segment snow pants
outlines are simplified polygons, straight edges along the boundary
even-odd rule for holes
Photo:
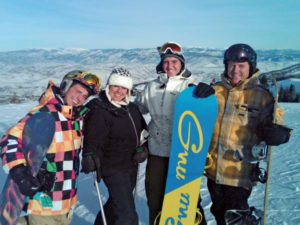
[[[44,224],[51,225],[67,225],[71,223],[72,219],[73,218],[68,218],[68,216],[66,215],[45,216],[38,215],[34,215],[30,214],[31,215],[21,217],[17,220],[16,225],[40,225]]]
[[[155,219],[161,211],[163,202],[167,177],[168,170],[169,158],[167,157],[162,157],[151,155],[149,155],[146,168],[145,187],[147,199],[149,210],[149,225],[154,225]],[[202,221],[199,225],[206,225],[206,222],[203,210],[200,204],[201,198],[198,203],[198,207],[203,217]]]
[[[207,183],[208,189],[210,193],[211,199],[212,201],[211,212],[214,216],[218,225],[225,225],[225,221],[224,216],[226,211],[230,209],[248,209],[249,207],[248,203],[248,199],[251,193],[252,189],[248,189],[241,187],[237,187],[219,184],[215,183],[216,182],[210,179],[207,179]]]
[[[107,222],[107,225],[138,225],[138,217],[135,206],[133,194],[133,190],[136,184],[137,168],[131,168],[126,170],[120,171],[110,176],[104,176],[103,178],[104,182],[108,189],[109,197],[107,201],[104,206],[104,209]],[[103,223],[101,213],[101,211],[99,211],[95,220],[94,225],[102,225]]]

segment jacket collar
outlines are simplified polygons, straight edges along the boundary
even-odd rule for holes
[[[160,73],[158,79],[159,77],[159,81],[163,84],[165,84],[170,80],[175,80],[184,79],[188,79],[192,74],[188,69],[184,69],[181,73],[175,76],[169,78],[166,73]]]
[[[225,78],[225,73],[221,74],[222,83],[227,89],[232,90],[230,89],[238,90],[242,90],[252,88],[260,84],[259,78],[260,72],[258,69],[252,76],[244,80],[239,82],[236,86],[233,86],[230,81],[226,76]]]
[[[62,112],[63,116],[69,119],[76,119],[82,116],[88,112],[87,108],[83,106],[75,107],[67,105],[65,105],[64,101],[61,95],[60,94],[60,89],[55,85],[53,81],[50,80],[48,84],[47,90],[42,94],[39,100],[39,105],[31,109],[30,112],[33,112],[40,109],[41,108],[46,105],[54,105],[57,111]]]
[[[107,97],[105,90],[104,90],[100,92],[99,97],[100,102],[99,107],[100,107],[110,112],[114,115],[116,116],[125,115],[128,109],[127,105],[123,105],[120,107],[118,107],[112,104]]]

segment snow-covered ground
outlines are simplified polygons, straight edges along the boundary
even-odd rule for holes
[[[267,224],[300,225],[300,140],[300,103],[283,103],[279,105],[285,110],[284,120],[286,125],[293,128],[293,135],[288,143],[278,147],[274,147],[272,157],[268,207]],[[96,190],[93,184],[93,178],[89,175],[80,174],[79,179],[79,188],[78,192],[79,196],[78,202],[75,211],[75,215],[71,224],[74,225],[86,225],[93,224],[94,219],[99,209],[99,204],[97,198]],[[15,124],[17,120],[24,116],[30,108],[36,105],[36,102],[29,102],[21,104],[16,104],[0,105],[0,135],[2,136],[6,129]],[[140,173],[138,181],[137,192],[136,206],[139,216],[139,225],[148,225],[148,211],[145,193],[144,183],[145,163],[140,165]],[[202,204],[205,210],[205,215],[209,225],[214,225],[215,222],[209,210],[211,203],[208,191],[206,185],[206,180],[204,177],[201,191],[201,195],[203,199]],[[263,208],[263,201],[264,185],[260,184],[254,188],[250,200],[250,204],[259,208]],[[108,196],[107,191],[103,183],[100,183],[100,189],[104,203]],[[0,172],[0,191],[5,181],[6,175],[1,167]]]

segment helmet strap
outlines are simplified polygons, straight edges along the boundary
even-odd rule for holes
[[[67,79],[65,79],[62,83],[60,87],[61,95],[64,96],[65,96],[65,95],[72,85],[73,84],[73,80]]]

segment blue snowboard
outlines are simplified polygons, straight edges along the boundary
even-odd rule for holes
[[[23,132],[23,136],[22,149],[27,163],[31,168],[33,176],[36,176],[39,170],[43,160],[52,141],[55,130],[55,121],[51,114],[46,112],[39,112],[29,118],[26,122]],[[18,187],[10,177],[12,176],[8,175],[0,197],[0,225],[11,225],[15,224],[20,215],[21,212],[27,197],[21,194]]]
[[[178,95],[175,104],[173,124],[171,149],[166,186],[161,216],[159,225],[173,224],[190,225],[195,224],[197,204],[199,198],[201,182],[207,157],[207,155],[217,115],[218,109],[217,101],[214,95],[204,98],[197,98],[193,97],[193,91],[195,87],[191,87],[186,89]]]

